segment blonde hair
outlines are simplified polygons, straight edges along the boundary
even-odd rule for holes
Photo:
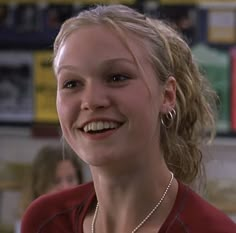
[[[161,145],[167,165],[174,174],[176,178],[187,184],[191,184],[197,177],[201,175],[203,170],[201,146],[205,139],[213,139],[215,132],[215,105],[216,96],[205,78],[201,74],[197,65],[192,56],[191,50],[188,45],[177,32],[161,20],[149,18],[142,14],[126,6],[120,5],[111,5],[107,6],[98,6],[93,9],[83,11],[76,17],[72,17],[64,22],[54,43],[54,70],[56,69],[55,64],[58,52],[66,39],[71,33],[80,28],[89,25],[108,25],[118,32],[118,35],[125,39],[125,30],[134,34],[143,41],[144,45],[147,50],[147,53],[156,73],[157,78],[161,84],[165,84],[169,76],[174,76],[177,82],[175,110],[177,114],[171,127],[167,128],[162,125],[161,130]]]

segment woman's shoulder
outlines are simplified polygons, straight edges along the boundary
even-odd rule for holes
[[[94,187],[92,182],[80,185],[74,188],[55,193],[51,194],[47,194],[40,197],[31,203],[31,204],[27,209],[23,217],[22,226],[22,233],[34,232],[38,232],[38,228],[39,229],[47,225],[49,226],[52,221],[56,222],[59,217],[61,222],[65,221],[65,223],[69,221],[73,221],[73,217],[78,209],[80,209],[87,205],[91,202],[95,195]]]
[[[231,233],[236,232],[236,224],[222,211],[218,209],[203,198],[198,194],[188,187],[180,183],[180,189],[182,189],[181,194],[179,198],[179,205],[178,214],[179,219],[182,223],[187,225],[191,228],[198,229],[198,232],[217,232],[221,233],[223,232],[227,232]]]

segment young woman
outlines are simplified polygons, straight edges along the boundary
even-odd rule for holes
[[[42,195],[56,192],[76,187],[83,182],[82,166],[78,157],[71,151],[64,149],[60,146],[52,145],[45,145],[39,150],[34,159],[29,171],[24,189],[23,188],[20,203],[20,219],[28,207],[31,203]],[[18,220],[15,225],[15,233],[20,233],[21,220]]]
[[[22,233],[49,233],[53,232],[96,233],[146,232],[197,233],[226,233],[236,232],[236,226],[228,217],[205,201],[188,187],[193,184],[196,178],[201,175],[202,155],[200,148],[207,135],[214,136],[214,118],[213,111],[215,94],[208,86],[206,80],[202,77],[187,45],[176,32],[160,21],[146,17],[134,10],[122,5],[97,6],[66,21],[62,26],[54,45],[54,68],[57,81],[57,109],[64,138],[83,161],[89,165],[94,182],[38,200],[32,204],[25,215],[22,228]]]
[[[81,163],[74,153],[65,149],[60,146],[52,145],[44,145],[38,152],[33,161],[32,165],[27,182],[22,194],[22,206],[23,212],[33,200],[44,194],[63,190],[69,188],[74,187],[82,183],[83,180]]]

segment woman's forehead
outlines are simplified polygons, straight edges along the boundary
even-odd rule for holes
[[[58,52],[55,62],[55,68],[57,68],[60,63],[68,62],[68,59],[75,60],[72,56],[77,56],[81,59],[85,60],[93,54],[93,56],[98,56],[97,59],[111,59],[124,58],[128,59],[134,63],[138,63],[143,64],[148,61],[148,54],[147,49],[144,42],[137,36],[134,33],[122,30],[123,31],[118,31],[112,28],[105,25],[90,25],[88,26],[83,26],[80,28],[75,30],[65,39],[63,44]]]

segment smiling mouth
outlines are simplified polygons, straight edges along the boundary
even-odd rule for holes
[[[89,122],[89,123],[85,125],[81,128],[79,129],[81,130],[85,133],[92,134],[96,134],[103,133],[109,131],[114,130],[118,128],[122,125],[122,123],[111,121],[95,121],[93,122]]]

